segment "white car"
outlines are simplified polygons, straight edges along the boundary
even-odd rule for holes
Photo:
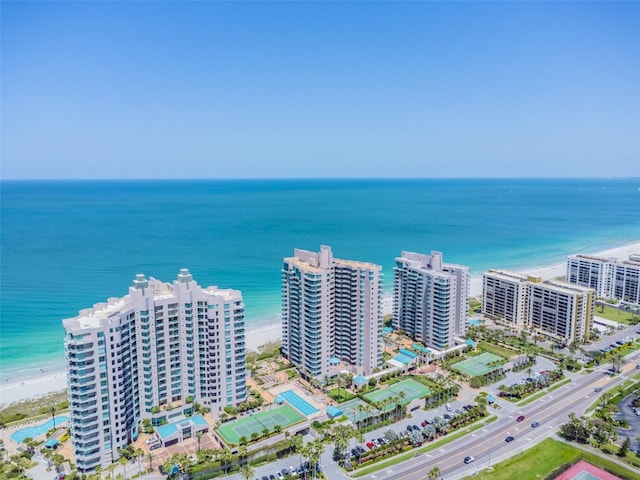
[[[151,437],[144,442],[148,445],[149,445],[158,441],[158,440],[157,436],[153,436]]]

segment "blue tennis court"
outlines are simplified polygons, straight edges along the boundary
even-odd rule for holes
[[[299,396],[292,390],[282,392],[277,396],[281,397],[305,416],[309,416],[319,411],[319,410]]]

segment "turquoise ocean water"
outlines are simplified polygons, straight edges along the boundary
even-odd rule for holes
[[[434,180],[101,181],[1,182],[0,377],[4,379],[39,373],[41,368],[55,369],[63,366],[63,319],[76,316],[79,310],[112,297],[124,296],[137,272],[172,283],[181,267],[189,268],[198,284],[240,289],[244,295],[248,326],[277,320],[280,308],[280,270],[283,257],[292,255],[294,248],[317,250],[321,244],[331,245],[336,257],[374,262],[384,266],[386,289],[391,287],[393,260],[404,250],[428,253],[431,249],[444,251],[444,261],[468,265],[473,274],[492,268],[523,268],[563,261],[569,253],[592,252],[640,241],[640,179],[555,179],[494,179],[482,180],[444,179]]]

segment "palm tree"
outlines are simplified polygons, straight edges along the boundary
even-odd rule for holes
[[[233,454],[230,449],[226,446],[220,451],[219,455],[221,463],[222,461],[224,471],[226,475],[228,472],[228,467],[233,457]]]
[[[624,360],[623,356],[619,353],[615,353],[611,354],[610,359],[613,369],[614,372],[618,372],[620,371],[620,367],[623,363],[624,365]]]
[[[343,453],[348,447],[349,441],[352,437],[353,428],[349,425],[343,424],[336,424],[333,429],[334,444],[337,454],[338,458],[342,458]]]
[[[438,466],[435,466],[430,470],[428,475],[430,480],[437,480],[440,476],[440,470]]]
[[[198,431],[196,434],[197,441],[198,443],[198,447],[197,451],[200,451],[201,449],[201,439],[204,433],[203,431]]]
[[[240,473],[242,477],[246,480],[253,480],[257,477],[255,477],[255,472],[252,466],[247,462],[247,463],[243,464],[240,470]]]
[[[155,457],[155,456],[152,452],[148,452],[146,455],[147,458],[149,462],[149,470],[153,470],[153,466],[152,462]]]
[[[113,473],[115,468],[116,468],[116,464],[114,463],[112,463],[106,468],[110,471],[112,479],[114,478],[114,477]]]
[[[316,479],[316,467],[321,457],[325,447],[323,442],[319,439],[316,439],[311,442],[311,448],[309,460],[312,467],[312,479]]]
[[[243,444],[239,446],[238,451],[239,461],[241,465],[246,459],[248,453],[247,446]]]
[[[54,405],[50,407],[50,412],[52,417],[53,423],[53,428],[55,428],[55,418],[56,406]]]
[[[141,466],[140,459],[144,454],[142,449],[140,448],[138,448],[134,450],[134,458],[136,458],[138,463],[139,471],[139,476],[141,473]]]
[[[122,456],[118,459],[118,463],[123,466],[123,474],[125,479],[127,478],[126,474],[126,470],[127,458],[123,456]]]

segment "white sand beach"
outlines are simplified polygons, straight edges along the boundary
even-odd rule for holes
[[[0,389],[0,407],[28,398],[36,398],[66,388],[66,373],[62,371],[47,372],[41,376],[23,380],[3,383]],[[269,342],[281,339],[281,324],[279,320],[271,324],[261,325],[252,330],[249,324],[246,336],[246,346],[248,350],[258,351],[259,347]],[[617,247],[598,252],[574,252],[609,258],[613,257],[623,260],[627,260],[630,253],[640,254],[640,241],[632,244]],[[512,270],[541,277],[546,280],[565,275],[566,263],[561,263],[524,270]],[[472,277],[470,287],[470,296],[480,296],[482,292],[482,275]],[[391,313],[392,305],[392,297],[388,294],[384,299],[383,311],[385,315]],[[495,269],[501,269],[500,265],[495,265]]]

